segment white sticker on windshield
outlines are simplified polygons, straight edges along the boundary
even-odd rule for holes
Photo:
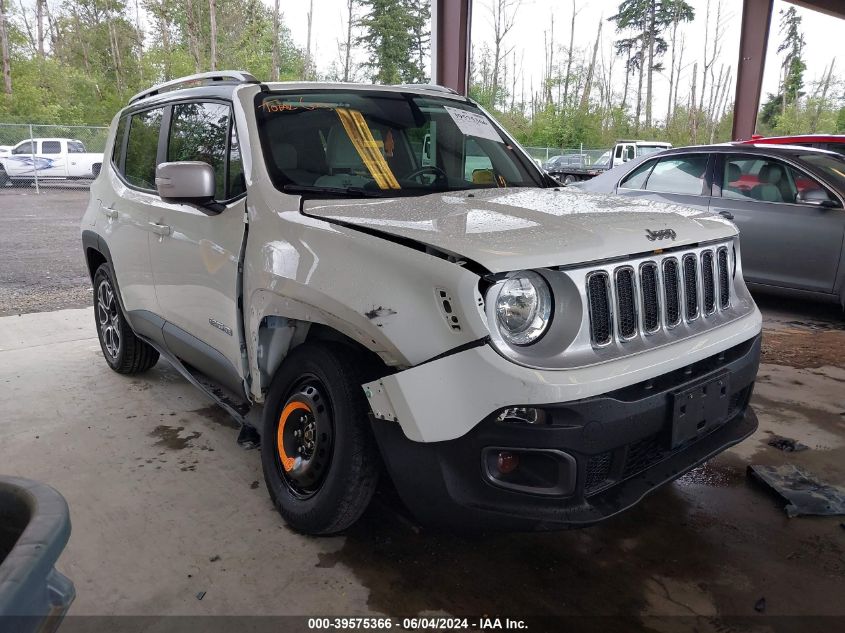
[[[492,140],[497,142],[504,143],[504,141],[488,119],[484,115],[467,111],[461,109],[444,106],[444,108],[456,124],[462,133],[466,135]]]

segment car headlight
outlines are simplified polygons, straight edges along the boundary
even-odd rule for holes
[[[495,310],[498,329],[503,339],[512,345],[528,345],[535,342],[545,333],[551,320],[552,306],[551,292],[548,284],[541,275],[530,271],[522,271],[503,282],[496,299]]]

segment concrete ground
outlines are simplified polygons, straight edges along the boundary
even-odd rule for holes
[[[845,320],[838,308],[758,297],[765,318],[764,357],[753,402],[761,423],[756,435],[643,501],[638,507],[599,526],[574,532],[467,537],[418,531],[393,501],[378,501],[347,535],[312,539],[292,533],[272,508],[263,483],[258,452],[239,449],[231,421],[164,361],[143,376],[127,378],[108,370],[96,340],[91,309],[60,309],[90,304],[90,284],[82,263],[78,226],[88,193],[0,192],[0,386],[0,471],[48,482],[64,494],[71,508],[74,532],[57,567],[75,581],[77,592],[71,615],[268,614],[350,615],[485,614],[514,617],[544,615],[754,615],[764,597],[766,615],[845,615],[845,517],[788,519],[781,500],[746,478],[747,464],[797,464],[831,484],[845,486]],[[773,434],[795,438],[810,449],[789,454],[767,445]]]
[[[230,420],[163,361],[145,376],[126,378],[110,371],[101,357],[90,308],[0,318],[0,462],[3,472],[34,478],[53,485],[65,495],[72,511],[73,534],[58,567],[75,581],[78,595],[70,614],[388,614],[613,615],[755,615],[754,605],[764,597],[768,615],[845,615],[845,530],[841,518],[786,518],[783,502],[746,478],[748,463],[801,465],[831,484],[845,485],[845,333],[842,320],[830,320],[823,311],[774,313],[767,325],[766,356],[753,402],[762,423],[757,435],[648,498],[634,510],[591,529],[559,533],[465,537],[414,530],[391,502],[378,502],[347,535],[312,539],[291,532],[272,508],[263,483],[258,452],[238,448]],[[802,453],[785,453],[766,444],[772,433],[792,437],[811,447]],[[808,351],[817,340],[823,343],[818,363]]]

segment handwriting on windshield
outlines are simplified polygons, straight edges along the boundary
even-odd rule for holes
[[[265,101],[257,107],[258,110],[275,113],[281,112],[304,111],[324,109],[334,110],[337,106],[337,104],[314,102],[306,102],[301,99],[297,102],[291,102],[277,99],[275,100],[269,100]]]

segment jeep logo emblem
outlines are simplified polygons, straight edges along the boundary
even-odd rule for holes
[[[672,240],[676,240],[676,234],[674,230],[670,229],[665,229],[661,230],[653,231],[646,229],[646,236],[649,241],[653,241],[660,240],[668,238]]]

